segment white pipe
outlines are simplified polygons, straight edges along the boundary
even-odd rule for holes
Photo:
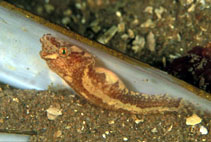
[[[30,137],[26,135],[15,134],[1,133],[0,134],[0,142],[29,142]]]

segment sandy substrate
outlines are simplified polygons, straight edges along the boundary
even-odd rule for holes
[[[32,142],[39,141],[47,142],[58,141],[84,142],[87,141],[93,142],[108,141],[116,142],[123,141],[140,142],[165,141],[190,141],[199,142],[211,140],[211,113],[207,113],[202,111],[196,110],[192,107],[183,107],[177,112],[170,112],[161,114],[137,115],[130,114],[105,110],[90,104],[85,100],[75,95],[69,90],[64,90],[54,91],[51,89],[47,91],[23,90],[15,89],[5,85],[1,85],[0,100],[0,131],[21,134],[27,134],[32,136],[31,139]],[[194,126],[186,125],[187,118],[195,113],[202,119],[201,123]],[[201,126],[208,130],[208,134],[203,134],[200,132]],[[49,113],[55,114],[56,118],[49,117]]]

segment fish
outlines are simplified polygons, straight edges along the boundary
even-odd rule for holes
[[[103,108],[114,110],[120,110],[136,114],[154,113],[158,112],[171,111],[175,111],[179,108],[181,100],[180,98],[176,99],[176,98],[169,97],[166,95],[151,95],[143,93],[135,92],[129,89],[117,74],[110,70],[102,66],[98,65],[96,57],[87,51],[82,49],[78,46],[71,43],[55,37],[50,34],[44,34],[40,41],[42,44],[42,49],[40,53],[41,58],[45,60],[49,68],[56,73],[63,79],[64,79],[69,86],[78,94],[93,104],[94,104]]]

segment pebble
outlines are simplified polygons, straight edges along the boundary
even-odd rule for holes
[[[126,40],[130,37],[129,36],[128,34],[124,34],[120,37],[124,40]]]
[[[102,136],[105,140],[106,136],[105,133],[104,135],[103,133]]]
[[[59,130],[58,131],[54,133],[54,137],[57,137],[55,138],[60,137],[62,136],[62,132],[63,131]]]
[[[134,25],[138,25],[139,24],[139,20],[137,18],[133,20],[132,23]]]
[[[167,130],[169,132],[172,130],[173,126],[172,124]]]
[[[62,13],[66,16],[70,16],[72,13],[73,12],[69,9],[67,9]]]
[[[67,25],[69,22],[70,24],[70,18],[68,17],[64,17],[62,20],[62,24]]]
[[[62,110],[58,108],[50,106],[46,111],[47,111],[47,116],[49,120],[54,120],[60,115],[62,115]]]
[[[127,137],[123,137],[123,141],[128,141],[128,138]]]
[[[86,23],[86,20],[84,16],[81,20],[81,23],[84,24]]]
[[[109,42],[116,33],[118,29],[117,26],[113,25],[115,26],[113,26],[101,36],[99,37],[97,41],[103,44],[105,44]]]
[[[122,15],[120,11],[116,11],[116,16],[121,17]]]
[[[42,14],[43,12],[43,7],[42,6],[38,6],[36,9],[36,10],[38,14]]]
[[[157,128],[154,128],[150,131],[153,133],[157,133],[157,131],[158,133]]]
[[[155,23],[150,19],[147,19],[143,24],[142,22],[141,27],[144,28],[154,28],[155,27]]]
[[[142,122],[144,122],[144,120],[142,119],[137,119],[136,118],[135,123],[138,124]]]
[[[163,68],[164,67],[166,67],[166,57],[162,57]]]
[[[195,10],[195,6],[197,5],[193,4],[189,7],[191,8],[188,8],[188,12],[193,12]]]
[[[147,35],[147,41],[148,49],[152,52],[156,51],[155,50],[155,43],[156,43],[154,35],[152,32],[148,32],[150,33]]]
[[[50,13],[54,11],[55,7],[54,6],[50,4],[47,4],[43,7],[45,7],[46,12],[50,14]]]
[[[186,119],[186,125],[195,125],[201,123],[202,120],[198,115],[194,114],[193,115],[187,118]]]
[[[202,135],[207,135],[208,133],[208,131],[206,127],[202,126],[200,126],[200,131]]]
[[[110,124],[110,125],[115,123],[115,121],[113,120],[109,121],[108,124]]]
[[[139,46],[135,45],[131,47],[133,48],[131,49],[135,52],[133,53],[138,53],[140,50]]]
[[[92,30],[96,33],[100,31],[101,30],[101,26],[99,24],[99,20],[96,20],[92,21],[90,25]]]
[[[118,26],[118,32],[124,32],[125,30],[125,23],[119,23]]]
[[[11,99],[15,102],[19,103],[19,99],[17,98],[16,98]]]
[[[0,123],[4,123],[4,121],[1,117],[0,122]]]
[[[82,5],[81,7],[81,3],[76,3],[75,6],[77,9],[81,9]]]
[[[189,4],[193,3],[194,0],[180,0],[179,2],[184,6],[191,5]]]
[[[141,52],[139,51],[144,48],[145,45],[145,41],[144,37],[142,37],[138,35],[134,38],[136,39],[131,43],[133,44],[132,49],[134,52],[135,53]]]
[[[134,38],[136,39],[131,43],[134,45],[138,45],[142,47],[144,47],[145,43],[145,41],[144,37],[138,35]]]
[[[151,6],[149,6],[145,8],[144,12],[152,14],[153,12],[153,7]]]
[[[159,20],[160,19],[162,18],[162,13],[166,11],[167,10],[162,7],[159,8],[156,8],[155,11],[155,13]]]
[[[133,31],[134,30],[128,29],[128,34],[130,38],[134,38],[135,36],[135,35]]]
[[[105,134],[108,135],[111,133],[109,131],[105,131]]]

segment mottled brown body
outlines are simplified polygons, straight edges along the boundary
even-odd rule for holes
[[[138,93],[134,93],[127,88],[118,76],[109,70],[102,67],[96,67],[95,63],[96,61],[93,55],[82,49],[70,43],[54,37],[49,34],[45,34],[40,40],[42,44],[42,50],[39,55],[46,61],[50,69],[52,70],[65,80],[77,93],[92,103],[104,108],[116,110],[122,110],[127,111],[133,113],[150,113],[168,111],[176,111],[180,104],[180,100],[173,99],[164,95],[161,96],[157,95],[150,95]]]

